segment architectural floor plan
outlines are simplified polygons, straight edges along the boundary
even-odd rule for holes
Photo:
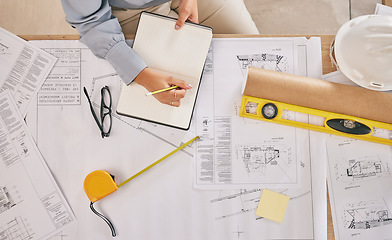
[[[9,240],[15,240],[26,239],[26,240],[30,239],[34,239],[34,235],[35,235],[32,229],[27,227],[29,224],[25,219],[25,221],[20,217],[16,217],[10,220],[2,226],[0,226],[0,239]]]
[[[391,213],[386,203],[382,201],[366,201],[353,203],[348,204],[343,214],[344,227],[347,229],[365,229],[376,228],[385,225],[392,224],[392,220]]]
[[[292,159],[294,149],[289,148],[287,149],[283,146],[277,145],[258,145],[236,146],[235,158],[239,161],[243,161],[243,166],[246,170],[248,174],[250,181],[263,182],[267,183],[281,181],[281,179],[274,178],[278,176],[285,179],[284,181],[292,181],[296,178],[296,174],[292,170],[297,168],[292,164],[296,164],[295,159]]]
[[[246,76],[248,67],[254,67],[272,70],[282,72],[288,72],[290,68],[290,64],[288,60],[287,56],[268,53],[257,53],[259,54],[239,55],[237,57],[238,60],[244,76]],[[275,51],[277,51],[276,48]]]
[[[378,178],[385,177],[390,177],[391,175],[390,163],[386,161],[382,161],[377,155],[371,156],[364,156],[357,159],[348,159],[344,162],[336,163],[334,168],[337,181],[348,182],[353,182],[375,180]]]
[[[390,146],[333,136],[330,136],[327,141],[328,153],[328,186],[335,233],[335,239],[347,240],[352,239],[392,239],[392,220],[391,216],[392,204],[392,191],[390,187],[392,183],[391,167],[392,161],[392,149]]]

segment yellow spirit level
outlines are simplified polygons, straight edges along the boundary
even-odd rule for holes
[[[384,144],[392,145],[392,124],[385,123],[346,115],[294,105],[270,100],[248,96],[244,95],[242,99],[241,108],[239,116],[292,126],[332,134],[368,141]],[[292,113],[301,113],[311,115],[317,117],[319,120],[317,124],[313,124],[305,122],[296,121]]]

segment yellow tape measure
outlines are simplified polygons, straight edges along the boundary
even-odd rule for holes
[[[115,237],[116,233],[113,225],[110,220],[98,212],[94,209],[93,204],[97,201],[105,197],[118,190],[118,188],[129,182],[140,175],[144,173],[166,159],[187,146],[200,137],[196,136],[190,140],[158,160],[154,162],[145,168],[118,185],[115,183],[114,176],[108,172],[103,170],[97,170],[92,172],[86,176],[84,183],[84,189],[90,201],[90,208],[93,212],[104,220],[109,226],[112,232],[112,236]]]
[[[392,145],[392,124],[385,123],[346,115],[299,106],[243,95],[241,107],[239,116],[276,123],[317,131],[363,140],[384,144]],[[295,115],[297,113],[307,114],[313,116],[317,123],[313,124],[297,121]]]

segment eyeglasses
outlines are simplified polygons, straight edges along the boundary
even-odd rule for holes
[[[86,88],[84,86],[84,92],[86,96],[90,106],[90,109],[95,120],[101,132],[101,134],[102,138],[107,137],[109,137],[112,125],[112,119],[111,110],[112,100],[110,91],[107,85],[101,89],[101,95],[100,116],[100,122],[95,112],[91,101],[88,95]]]

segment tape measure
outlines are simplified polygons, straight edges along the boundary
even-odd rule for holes
[[[190,144],[194,141],[200,137],[196,136],[190,140],[158,160],[154,162],[142,170],[132,176],[120,184],[117,185],[115,182],[115,177],[108,172],[103,170],[98,170],[94,171],[87,175],[84,181],[84,189],[87,196],[91,202],[90,204],[90,208],[94,213],[105,221],[111,229],[112,235],[114,238],[116,235],[115,228],[109,219],[94,209],[93,204],[99,200],[111,194],[116,191],[122,186],[140,175],[144,173],[164,160],[171,156],[175,153],[181,150]]]
[[[241,108],[239,116],[244,117],[292,126],[336,135],[383,144],[392,145],[392,124],[385,123],[361,118],[326,111],[309,108],[275,101],[259,98],[244,95],[242,99]],[[297,121],[295,115],[297,113],[307,114],[315,117],[317,123],[313,124]]]

